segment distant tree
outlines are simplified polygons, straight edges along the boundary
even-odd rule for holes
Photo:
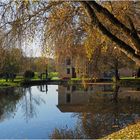
[[[35,67],[35,70],[38,72],[45,72],[46,68],[47,68],[47,64],[48,62],[46,57],[39,57],[35,59],[33,63],[34,63]]]
[[[32,79],[35,75],[33,71],[29,70],[27,70],[26,72],[25,70],[24,77],[26,79]]]
[[[14,74],[19,73],[20,69],[21,71],[22,64],[22,60],[23,56],[22,51],[18,48],[5,48],[1,47],[0,52],[1,56],[0,54],[0,73],[3,73],[3,77],[6,78],[6,82],[9,78],[10,79],[13,81],[16,75]]]
[[[114,48],[112,47],[108,47],[107,50],[103,50],[106,52],[104,53],[103,53],[101,57],[102,57],[101,64],[103,65],[103,69],[107,71],[108,70],[113,70],[114,80],[115,81],[121,80],[120,79],[119,69],[122,68],[130,67],[130,66],[134,68],[135,64],[134,63],[131,59],[129,59],[120,51],[119,51],[117,47],[116,48],[114,44]]]

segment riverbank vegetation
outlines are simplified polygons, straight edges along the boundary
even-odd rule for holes
[[[37,83],[38,85],[41,80],[44,81],[44,85],[46,80],[47,81],[46,77],[44,74],[43,79],[39,79],[41,78],[39,77],[37,72],[36,72],[34,77],[30,78],[31,79],[26,79],[22,76],[17,76],[14,80],[14,81],[9,80],[9,81],[4,80],[6,79],[0,79],[0,88],[7,87],[21,86],[24,82],[24,84],[29,83],[31,83],[35,81],[36,85]],[[58,78],[58,73],[56,72],[51,72],[48,74],[49,82],[53,81],[53,82],[55,81],[59,83],[61,81],[67,81],[69,85],[70,84],[83,84],[83,79],[79,78],[70,78],[68,79]],[[117,82],[119,83],[116,83],[121,86],[135,86],[139,85],[140,81],[140,78],[127,77],[123,77]],[[95,83],[95,80],[92,80],[92,81],[88,78],[86,78],[85,80],[84,78],[85,84],[104,84],[102,83],[107,84],[105,83],[112,84],[117,84],[112,81],[114,80],[109,79],[111,80],[98,79]]]
[[[10,87],[8,86],[12,87],[15,86],[19,86],[23,83],[26,83],[27,80],[28,82],[31,81],[36,81],[45,80],[46,78],[45,73],[42,77],[42,79],[40,79],[40,73],[36,72],[35,72],[34,76],[29,78],[25,78],[25,77],[21,75],[19,77],[18,75],[13,79],[15,80],[10,80],[9,78],[8,82],[6,79],[1,78],[0,81],[0,85],[1,89],[3,87]],[[56,72],[52,72],[48,73],[48,78],[52,79],[53,80],[57,80],[58,78],[57,79],[58,73]]]

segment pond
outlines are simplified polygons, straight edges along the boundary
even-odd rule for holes
[[[34,86],[26,88],[21,87],[17,88],[12,88],[0,89],[0,139],[11,139],[9,138],[18,139],[28,139],[61,138],[101,138],[109,134],[119,130],[128,125],[137,122],[140,118],[140,88],[136,87],[135,88],[125,87],[119,87],[111,85],[91,85],[84,87],[77,85],[70,86],[68,85],[44,85],[40,86]]]

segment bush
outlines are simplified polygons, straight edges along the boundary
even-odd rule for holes
[[[32,71],[30,70],[26,70],[28,71],[25,71],[24,76],[25,79],[32,79],[35,75],[36,74]]]
[[[58,77],[58,72],[51,72],[48,74],[48,78]]]

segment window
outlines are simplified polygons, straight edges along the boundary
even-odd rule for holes
[[[70,65],[71,63],[71,61],[69,57],[67,60],[66,58],[66,65]]]
[[[71,101],[71,95],[70,94],[66,94],[66,103],[70,103]]]
[[[76,86],[72,86],[72,91],[75,91],[76,90]]]
[[[70,91],[70,86],[67,86],[67,91]]]
[[[67,68],[67,74],[70,74],[70,68]]]

